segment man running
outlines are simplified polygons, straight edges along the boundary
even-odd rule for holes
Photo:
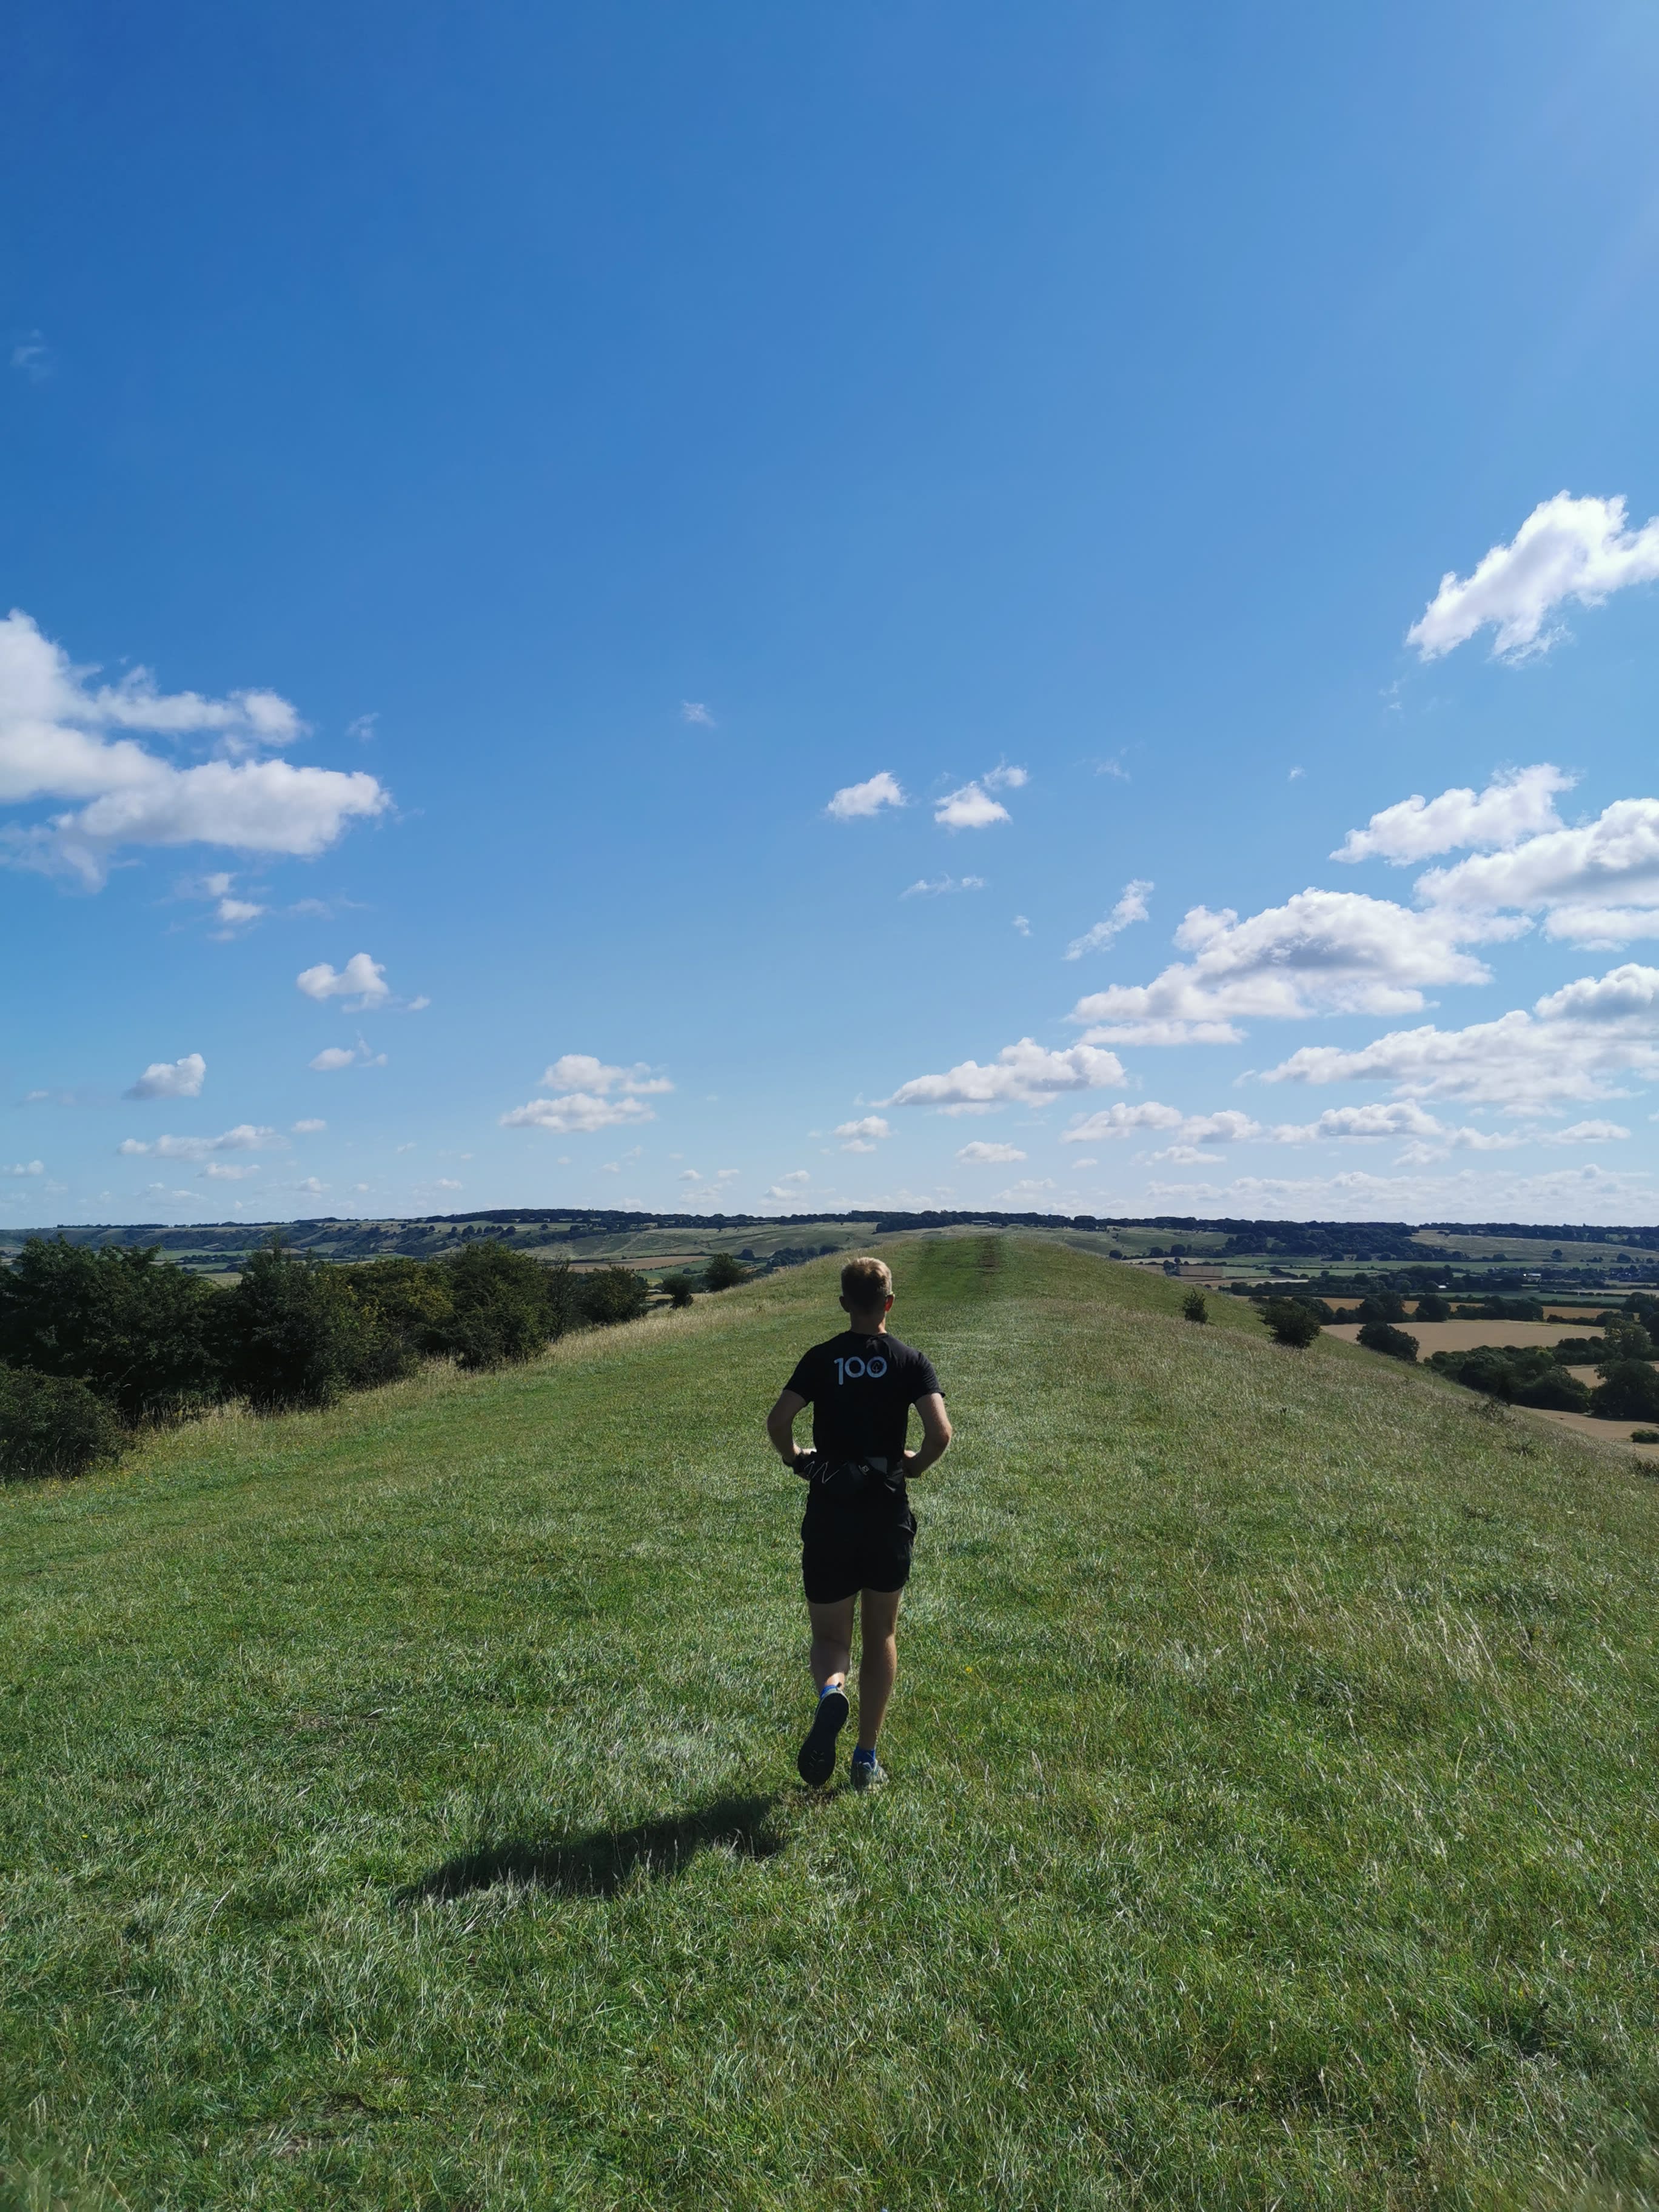
[[[798,1756],[798,1770],[808,1784],[823,1785],[835,1771],[836,1739],[849,1714],[845,1683],[850,1660],[855,1604],[863,1595],[859,1732],[850,1768],[853,1787],[866,1791],[888,1779],[875,1753],[878,1736],[896,1674],[896,1628],[902,1589],[909,1573],[915,1526],[905,1481],[933,1465],[949,1447],[952,1431],[934,1370],[927,1357],[887,1334],[887,1316],[893,1303],[891,1273],[883,1261],[861,1256],[842,1267],[841,1305],[849,1317],[848,1330],[805,1352],[767,1419],[768,1437],[785,1463],[809,1480],[809,1497],[801,1529],[803,1577],[811,1628],[811,1665],[819,1697],[814,1720]],[[813,1407],[813,1449],[803,1452],[793,1440],[793,1420],[809,1402]],[[905,1449],[910,1406],[920,1413],[923,1440],[919,1450]]]

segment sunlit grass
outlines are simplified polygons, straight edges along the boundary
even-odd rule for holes
[[[1224,1298],[1203,1329],[1177,1319],[1180,1288],[1025,1237],[899,1243],[897,1328],[933,1353],[959,1430],[957,1449],[927,1483],[881,1798],[804,1793],[791,1763],[808,1706],[798,1581],[799,1487],[768,1456],[758,1423],[801,1346],[836,1322],[827,1264],[559,1349],[535,1369],[479,1379],[441,1370],[317,1416],[219,1419],[155,1440],[122,1475],[0,1494],[5,1627],[0,1661],[0,2097],[14,2160],[134,2207],[1003,2207],[1639,2204],[1656,2094],[1656,1491],[1618,1456],[1486,1417],[1455,1388],[1332,1343],[1289,1354]]]

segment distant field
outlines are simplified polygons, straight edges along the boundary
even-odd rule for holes
[[[1207,1328],[1176,1318],[1181,1287],[1024,1237],[897,1242],[898,1326],[935,1353],[959,1428],[959,1447],[927,1483],[884,1797],[805,1794],[791,1762],[808,1700],[796,1575],[799,1486],[768,1458],[758,1420],[799,1347],[834,1322],[832,1261],[557,1349],[532,1368],[471,1380],[441,1370],[313,1416],[220,1419],[155,1440],[121,1476],[0,1492],[0,2163],[69,2181],[81,2205],[525,2212],[532,2207],[1099,2212],[1099,2208],[1602,2208],[1651,2203],[1659,2091],[1659,1836],[1651,1765],[1659,1704],[1659,1490],[1634,1459],[1504,1416],[1439,1379],[1328,1340],[1291,1354],[1225,1297]]]

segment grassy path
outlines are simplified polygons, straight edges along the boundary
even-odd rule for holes
[[[922,1528],[880,1799],[805,1796],[790,1763],[805,1711],[793,1484],[768,1460],[758,1423],[800,1345],[830,1331],[834,1278],[822,1264],[478,1382],[435,1375],[314,1417],[212,1422],[159,1440],[121,1477],[0,1493],[0,2161],[58,2157],[100,2201],[138,2207],[823,2208],[1633,2205],[1657,2201],[1659,1856],[1654,1800],[1659,1492],[1616,1460],[1484,1416],[1468,1395],[1334,1344],[1287,1355],[1228,1305],[1208,1330],[1179,1322],[1174,1288],[1030,1238],[898,1245],[899,1329],[936,1356],[960,1443],[917,1496]]]

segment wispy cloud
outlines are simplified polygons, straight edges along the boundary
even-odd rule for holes
[[[714,715],[705,703],[697,702],[682,701],[680,709],[681,719],[685,724],[713,729],[718,726]]]
[[[117,1149],[121,1157],[153,1157],[167,1159],[199,1160],[218,1154],[279,1150],[287,1148],[287,1139],[271,1127],[244,1123],[213,1137],[163,1134],[151,1140],[124,1139]]]
[[[1147,879],[1133,879],[1127,885],[1109,915],[1069,945],[1063,957],[1073,961],[1109,945],[1124,928],[1148,919],[1146,897],[1155,886]]]
[[[34,384],[43,384],[50,379],[55,368],[53,358],[40,331],[37,329],[22,333],[12,344],[9,352],[10,367]]]
[[[969,874],[959,878],[945,874],[938,878],[919,879],[900,894],[901,899],[925,896],[937,896],[978,890],[986,887],[986,878]]]

